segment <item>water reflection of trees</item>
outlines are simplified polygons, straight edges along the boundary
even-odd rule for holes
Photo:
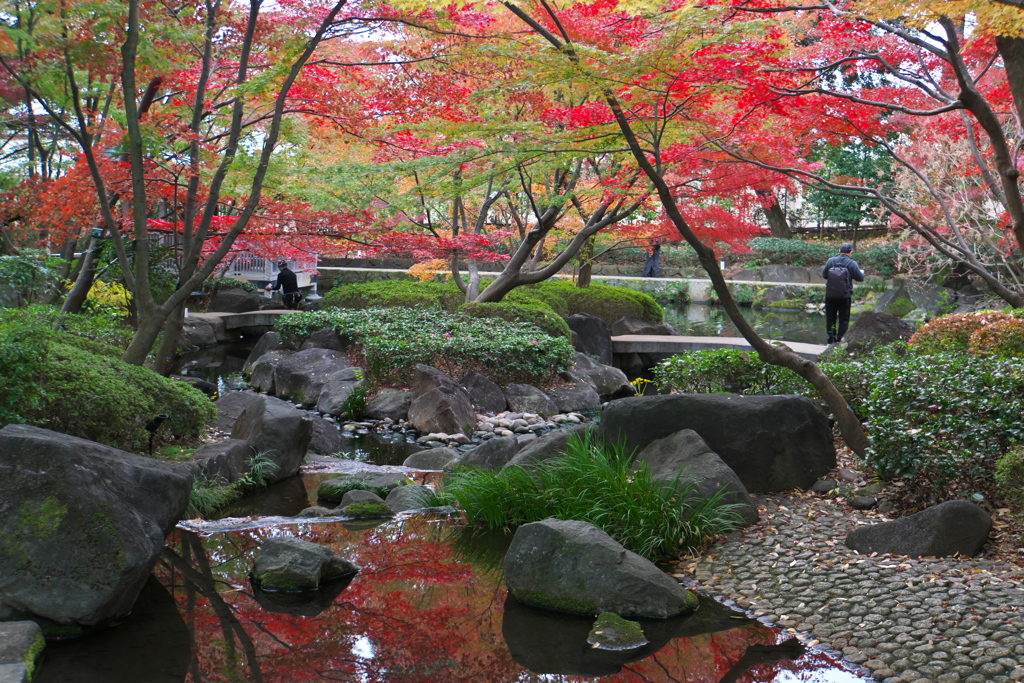
[[[156,575],[173,594],[192,637],[191,683],[230,681],[368,681],[384,683],[416,683],[541,681],[563,683],[588,680],[578,675],[530,672],[517,664],[502,634],[506,595],[498,571],[474,571],[473,564],[493,564],[493,547],[475,554],[451,542],[451,527],[431,519],[413,518],[362,531],[349,531],[340,524],[306,524],[213,534],[202,538],[190,532],[176,531]],[[257,550],[267,536],[286,533],[326,545],[363,568],[353,581],[319,604],[296,607],[274,602],[282,597],[255,594],[246,577]],[[777,633],[760,624],[740,622],[737,629],[728,624],[710,633],[675,639],[644,660],[625,664],[619,672],[600,678],[607,682],[662,681],[717,682],[732,669],[743,665],[752,645],[774,645]],[[764,662],[731,681],[769,681],[792,663]],[[827,660],[807,662],[806,657],[791,669],[831,667]],[[550,637],[536,647],[554,647]]]

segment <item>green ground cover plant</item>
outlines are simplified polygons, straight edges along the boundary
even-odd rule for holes
[[[567,520],[584,520],[602,529],[630,550],[652,558],[671,556],[699,548],[711,537],[737,527],[739,523],[732,506],[722,503],[719,497],[708,500],[696,500],[688,487],[674,488],[653,480],[645,464],[633,469],[630,456],[622,447],[609,447],[593,439],[573,436],[569,439],[565,456],[536,464],[528,470],[516,467],[496,471],[468,470],[458,471],[446,480],[442,490],[430,504],[435,505],[455,504],[464,511],[470,524],[493,530],[505,530],[552,517]]]
[[[915,487],[945,494],[965,488],[976,491],[992,489],[994,463],[1015,444],[1024,441],[1024,370],[1017,359],[948,352],[916,354],[897,342],[860,359],[821,363],[821,368],[843,394],[870,432],[872,444],[865,461],[881,479],[906,479]],[[654,371],[661,390],[797,394],[815,398],[810,388],[792,372],[767,366],[754,356],[734,351],[703,351],[671,357]]]
[[[598,285],[581,288],[567,282],[547,281],[538,284],[514,288],[501,302],[467,304],[475,308],[470,315],[505,319],[511,322],[531,322],[554,336],[568,332],[554,318],[585,313],[603,318],[609,325],[625,315],[654,323],[663,322],[663,312],[660,305],[650,295],[617,287]],[[457,312],[466,306],[464,294],[451,282],[380,281],[338,286],[324,296],[323,308],[355,309],[427,306],[436,306],[447,312]]]
[[[355,490],[366,490],[385,500],[391,489],[387,486],[377,486],[371,485],[361,478],[352,476],[330,480],[321,485],[318,491],[318,498],[329,502],[339,502],[346,493]]]
[[[216,418],[216,408],[204,394],[188,385],[161,376],[146,368],[126,364],[119,359],[120,349],[105,340],[122,340],[121,331],[110,328],[108,321],[82,316],[60,315],[51,309],[32,307],[25,309],[0,309],[0,370],[5,380],[0,396],[0,424],[27,423],[103,443],[129,451],[142,452],[147,448],[149,434],[143,429],[146,422],[158,413],[172,416],[161,429],[161,434],[172,435],[186,443],[195,443],[206,426]]]
[[[248,494],[266,487],[269,480],[276,470],[278,465],[261,453],[252,456],[249,460],[246,474],[236,481],[230,484],[225,483],[222,479],[196,476],[190,495],[190,501],[186,513],[186,519],[207,518]]]
[[[572,365],[575,353],[565,337],[554,338],[528,323],[506,323],[495,326],[492,321],[425,307],[405,308],[397,307],[356,310],[332,309],[291,314],[280,317],[275,329],[294,339],[304,339],[317,330],[329,328],[352,340],[365,358],[370,382],[376,385],[402,381],[416,364],[422,363],[437,367],[457,377],[476,370],[500,382],[541,382]]]

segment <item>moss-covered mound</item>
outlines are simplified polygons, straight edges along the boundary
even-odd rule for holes
[[[161,413],[171,417],[161,428],[161,434],[171,434],[187,442],[197,441],[203,429],[216,418],[216,408],[206,396],[189,385],[166,378],[146,368],[127,364],[119,360],[120,349],[100,339],[52,329],[46,317],[22,312],[6,312],[0,319],[0,375],[4,375],[5,385],[0,393],[0,426],[11,423],[27,423],[106,444],[129,451],[141,452],[146,449],[149,435],[144,428],[148,420]]]
[[[383,281],[359,284],[343,285],[328,292],[323,301],[323,307],[353,309],[428,306],[437,306],[449,312],[460,311],[472,316],[533,323],[552,336],[568,336],[568,329],[558,324],[553,316],[566,317],[578,313],[586,313],[604,319],[609,325],[625,315],[656,324],[663,321],[662,308],[650,295],[621,288],[599,285],[579,288],[568,282],[550,281],[515,288],[499,303],[466,305],[464,296],[454,283]]]

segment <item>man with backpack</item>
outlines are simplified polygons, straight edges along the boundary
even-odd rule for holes
[[[853,246],[845,242],[840,248],[840,254],[829,259],[823,268],[822,277],[826,280],[825,309],[828,344],[839,343],[849,326],[851,303],[853,291],[853,281],[864,281],[865,273],[851,257]]]
[[[268,291],[282,290],[282,301],[286,308],[293,310],[297,309],[301,300],[301,293],[297,284],[297,277],[295,273],[289,269],[286,261],[282,261],[278,263],[279,271],[276,281],[273,286],[268,283],[265,288]]]

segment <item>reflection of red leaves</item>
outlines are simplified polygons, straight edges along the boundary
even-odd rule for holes
[[[496,576],[476,574],[444,544],[445,528],[425,519],[412,519],[400,524],[388,524],[363,532],[350,532],[339,524],[286,527],[214,535],[204,540],[213,576],[230,611],[253,644],[263,680],[269,683],[308,680],[361,680],[401,683],[495,683],[523,680],[523,671],[512,659],[501,635],[505,592]],[[315,617],[296,617],[264,611],[252,597],[246,576],[262,539],[271,534],[290,534],[328,546],[363,568],[330,608]],[[626,665],[621,673],[601,679],[610,683],[631,683],[639,680],[718,681],[742,656],[750,644],[774,644],[788,637],[758,623],[727,631],[672,641],[650,658]],[[195,657],[204,682],[249,679],[241,646],[225,636],[230,630],[216,614],[208,599],[200,595],[191,602],[180,574],[161,566],[156,575],[171,589],[183,615],[195,631]],[[803,671],[834,667],[828,656],[811,654],[795,662],[755,667],[738,679],[744,683],[774,680],[780,671]],[[586,680],[572,675],[558,678],[565,682]],[[171,548],[181,545],[172,537]]]

